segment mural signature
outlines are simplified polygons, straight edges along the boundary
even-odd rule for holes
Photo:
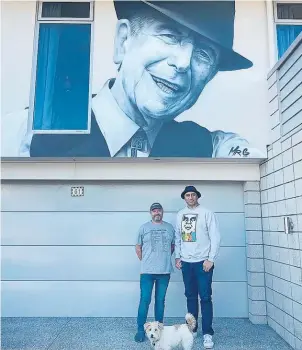
[[[245,157],[246,157],[251,153],[248,150],[248,148],[244,148],[242,151],[240,148],[240,146],[235,146],[237,147],[232,147],[229,152],[229,156],[233,156],[237,155]]]

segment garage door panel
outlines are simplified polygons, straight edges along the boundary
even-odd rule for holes
[[[45,282],[23,282],[2,282],[2,317],[14,317],[16,316],[27,317],[136,317],[139,298],[139,282]],[[214,317],[247,317],[248,313],[246,299],[246,284],[238,282],[213,282],[213,289],[214,311]],[[171,282],[167,291],[166,306],[166,317],[184,317],[186,310],[186,304],[182,282]],[[149,311],[149,316],[153,316],[153,299]]]
[[[33,185],[28,183],[6,184],[2,185],[2,210],[5,211],[135,211],[148,210],[151,203],[157,201],[161,202],[167,211],[178,211],[183,205],[183,201],[180,197],[181,192],[187,183],[171,182],[160,182],[156,183],[140,182],[115,183],[105,182],[100,182],[99,184],[83,183],[72,184],[74,186],[85,186],[84,197],[71,197],[71,185],[65,184],[37,184]],[[206,183],[204,182],[195,184],[202,194],[203,198],[202,203],[210,209],[216,212],[243,212],[244,204],[243,206],[242,185],[237,183],[228,183],[227,187],[224,183]]]
[[[81,246],[58,246],[54,247],[44,246],[7,246],[2,248],[2,279],[7,280],[106,280],[135,281],[139,280],[140,264],[133,247],[129,246]],[[222,247],[216,264],[214,276],[214,281],[246,281],[246,264],[245,247]],[[181,273],[178,270],[172,277],[173,280],[182,281]],[[174,257],[171,258],[173,263]]]
[[[2,215],[2,244],[5,245],[133,245],[136,243],[137,231],[140,225],[150,219],[149,212],[81,212],[77,213],[69,212],[65,213],[59,212],[4,212]],[[245,245],[244,213],[217,213],[222,239],[221,246],[241,246]],[[176,213],[165,213],[164,219],[174,225],[176,216]]]
[[[139,271],[140,265],[134,250],[138,227],[150,219],[148,211],[152,202],[159,201],[163,204],[165,211],[165,220],[174,224],[176,212],[185,205],[179,194],[186,185],[195,185],[202,194],[201,204],[213,211],[217,214],[222,236],[222,245],[215,269],[213,288],[214,293],[215,317],[248,317],[245,234],[243,191],[243,184],[236,182],[199,182],[191,183],[176,181],[130,181],[70,182],[23,182],[2,184],[2,280],[2,316],[108,316],[136,316],[139,296]],[[172,276],[167,296],[166,316],[183,317],[186,311],[181,271],[176,271]],[[71,186],[84,186],[84,197],[71,197]],[[152,315],[153,304],[149,308]]]

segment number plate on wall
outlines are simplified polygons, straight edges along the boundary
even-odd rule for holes
[[[82,186],[80,187],[71,187],[71,196],[73,197],[84,196],[84,187]]]

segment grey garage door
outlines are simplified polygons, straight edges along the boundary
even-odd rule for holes
[[[63,183],[18,183],[2,184],[2,316],[121,316],[125,317],[136,316],[139,293],[139,263],[134,251],[137,230],[140,224],[149,220],[148,210],[152,201],[159,201],[164,205],[166,221],[174,222],[176,211],[184,206],[179,194],[186,184],[179,182],[92,182],[79,184]],[[216,212],[221,227],[222,245],[214,274],[213,293],[216,317],[248,317],[247,302],[247,285],[243,195],[242,183],[217,183],[201,182],[195,184],[203,194],[202,204]],[[174,272],[167,292],[166,316],[183,316],[186,310],[183,284],[180,272]],[[71,186],[84,185],[84,197],[71,197]],[[153,315],[152,305],[149,314]]]

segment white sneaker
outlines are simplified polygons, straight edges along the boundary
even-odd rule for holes
[[[214,343],[212,339],[212,336],[208,334],[205,334],[204,337],[204,348],[207,349],[212,349],[214,347]]]

